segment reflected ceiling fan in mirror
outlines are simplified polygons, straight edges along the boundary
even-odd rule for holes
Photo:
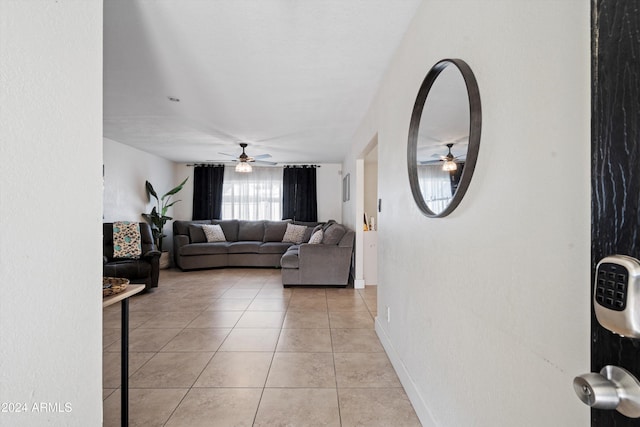
[[[451,152],[451,148],[454,144],[450,143],[448,145],[447,143],[448,150],[448,154],[441,159],[444,162],[442,167],[443,171],[449,171],[449,172],[457,170],[457,166],[456,161],[459,157],[454,157],[452,153]]]
[[[242,152],[236,159],[236,155],[225,153],[218,153],[223,155],[235,158],[233,161],[237,162],[235,169],[236,172],[244,173],[248,173],[252,172],[252,167],[250,163],[259,163],[267,165],[275,165],[278,163],[265,161],[261,159],[271,158],[271,154],[263,154],[256,156],[252,157],[246,154],[245,149],[248,145],[247,143],[241,143],[239,144],[242,149]]]
[[[437,157],[438,155],[441,159],[437,160],[422,161],[418,163],[422,165],[436,164],[440,162],[444,162],[442,165],[442,170],[451,172],[457,170],[457,163],[464,161],[465,155],[463,154],[459,156],[454,156],[451,150],[455,143],[448,143],[444,145],[448,148],[448,153],[444,156],[439,155],[435,154],[432,156]]]

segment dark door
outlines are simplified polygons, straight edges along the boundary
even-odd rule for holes
[[[599,260],[608,255],[619,254],[629,255],[640,259],[640,49],[640,2],[635,0],[592,0],[592,161],[591,165],[592,187],[592,280],[591,287],[592,293],[595,266]],[[604,365],[615,365],[625,368],[640,379],[640,341],[620,337],[601,327],[594,316],[592,304],[591,335],[591,372],[599,372]],[[640,419],[630,419],[615,411],[591,410],[591,425],[599,427],[640,426]]]

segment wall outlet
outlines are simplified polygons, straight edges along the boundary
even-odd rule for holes
[[[388,305],[386,308],[387,323],[390,323],[391,317],[390,312],[390,308]]]

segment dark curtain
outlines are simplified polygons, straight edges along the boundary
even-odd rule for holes
[[[283,219],[292,219],[296,221],[313,222],[317,222],[317,200],[316,177],[316,166],[289,166],[284,168],[283,177]]]
[[[192,218],[194,220],[221,219],[222,197],[224,173],[224,166],[218,165],[195,165],[194,170],[193,212]]]
[[[455,195],[461,178],[464,167],[464,163],[457,163],[457,167],[456,171],[454,171],[450,172],[450,177],[451,189],[452,195]]]

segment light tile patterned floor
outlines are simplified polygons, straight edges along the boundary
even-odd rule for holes
[[[159,288],[130,299],[130,426],[137,426],[338,426],[420,426],[419,421],[374,331],[374,318],[376,314],[376,287],[368,287],[363,290],[327,288],[282,288],[279,269],[221,269],[191,272],[162,270]],[[120,342],[120,304],[105,308],[103,322],[103,342],[104,426],[118,426],[120,418],[119,360]]]

